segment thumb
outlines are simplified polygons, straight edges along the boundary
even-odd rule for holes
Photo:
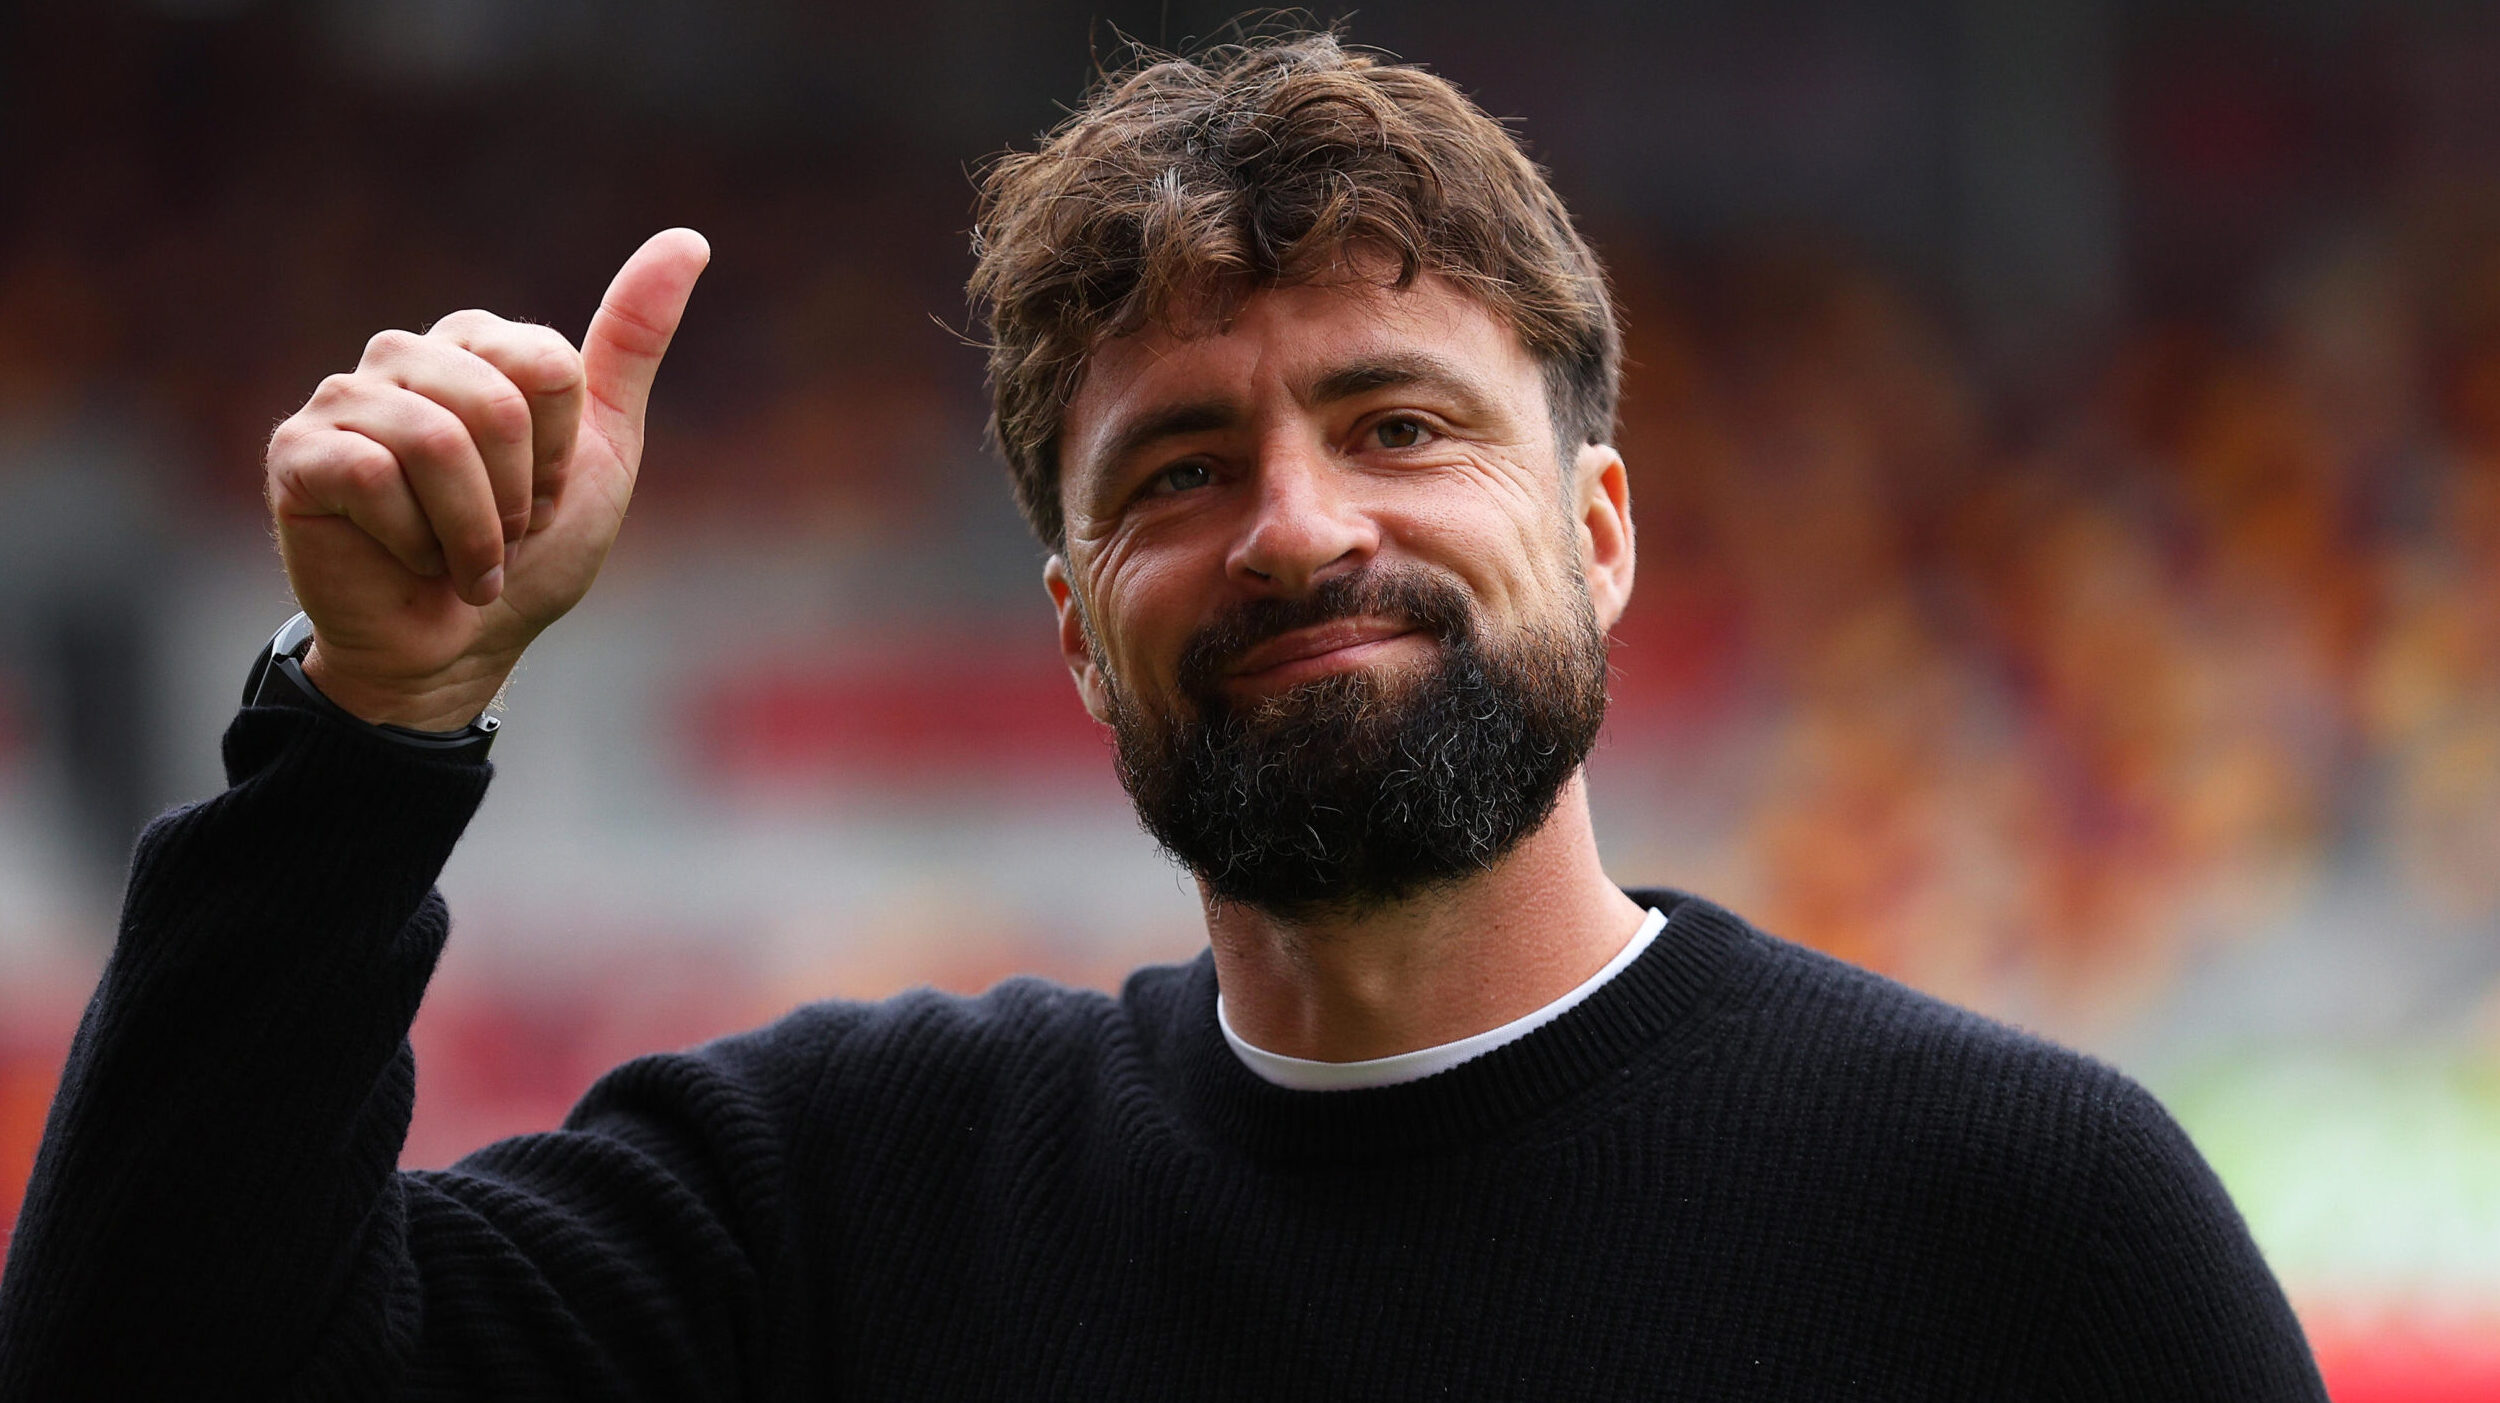
[[[711,257],[707,241],[692,229],[672,228],[652,236],[618,269],[583,339],[582,362],[588,401],[586,409],[595,427],[632,466],[638,458],[649,394],[661,360],[677,328],[694,284]]]

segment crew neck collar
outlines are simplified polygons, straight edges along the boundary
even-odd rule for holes
[[[1680,1028],[1696,1025],[1695,1012],[1718,993],[1744,951],[1758,939],[1736,916],[1674,890],[1634,890],[1632,900],[1665,913],[1666,924],[1641,955],[1561,1017],[1527,1035],[1444,1072],[1398,1085],[1331,1091],[1300,1091],[1269,1084],[1245,1067],[1218,1030],[1215,1014],[1217,985],[1211,956],[1132,984],[1124,998],[1175,1103],[1196,1132],[1265,1160],[1314,1163],[1376,1161],[1432,1154],[1506,1134],[1605,1082]]]
[[[1295,1057],[1271,1051],[1248,1041],[1232,1026],[1220,988],[1215,1007],[1219,1031],[1238,1059],[1265,1082],[1295,1090],[1354,1090],[1402,1084],[1442,1073],[1526,1036],[1570,1011],[1639,957],[1665,924],[1665,915],[1655,906],[1644,908],[1641,921],[1619,950],[1578,985],[1535,1009],[1495,1027],[1435,1045],[1369,1059],[1335,1062]]]

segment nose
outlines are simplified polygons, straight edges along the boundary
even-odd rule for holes
[[[1227,561],[1227,576],[1261,594],[1297,596],[1335,576],[1360,568],[1379,549],[1379,528],[1351,490],[1343,467],[1320,445],[1304,443],[1273,443],[1262,446],[1250,516]]]

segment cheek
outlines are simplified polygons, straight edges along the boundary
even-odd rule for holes
[[[1105,553],[1093,572],[1094,587],[1089,593],[1097,648],[1121,685],[1132,688],[1142,681],[1162,686],[1174,676],[1177,657],[1198,616],[1186,569],[1178,562],[1152,552],[1114,549]]]
[[[1526,602],[1520,595],[1543,595],[1569,581],[1569,561],[1563,554],[1570,542],[1559,501],[1549,482],[1507,465],[1470,461],[1415,480],[1398,513],[1403,524],[1398,533],[1410,551],[1459,575],[1484,607],[1498,614],[1516,613]]]

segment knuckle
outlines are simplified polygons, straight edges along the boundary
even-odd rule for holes
[[[368,340],[364,354],[365,362],[382,362],[405,357],[419,339],[412,333],[399,329],[387,329],[377,333]]]
[[[433,325],[433,333],[457,337],[491,329],[501,324],[504,319],[481,308],[463,308],[442,318]]]
[[[368,497],[379,495],[396,486],[401,471],[396,458],[378,444],[368,439],[342,436],[343,440],[336,448],[325,465],[349,492]]]
[[[428,417],[411,435],[410,446],[418,455],[435,464],[455,463],[469,456],[473,449],[473,440],[466,428],[456,417],[446,414]]]
[[[510,444],[526,442],[531,435],[532,417],[528,399],[509,381],[499,377],[497,383],[489,392],[483,408],[488,426],[499,442]]]
[[[579,351],[557,331],[541,327],[529,339],[528,351],[531,357],[531,367],[540,382],[551,392],[569,391],[580,383],[583,377],[582,357]]]
[[[320,406],[327,408],[353,397],[358,391],[361,383],[355,374],[346,372],[329,374],[320,381],[306,407]]]
[[[265,469],[271,477],[298,478],[321,467],[326,457],[318,430],[298,416],[281,422],[273,433],[265,453]]]

